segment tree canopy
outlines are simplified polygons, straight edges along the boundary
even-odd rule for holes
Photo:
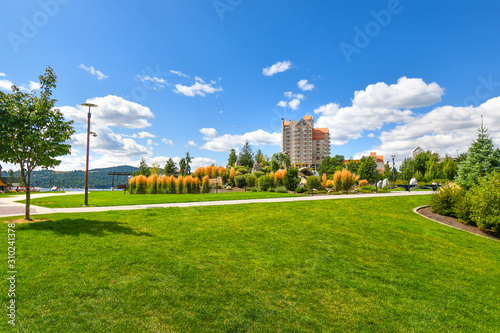
[[[335,172],[341,170],[344,166],[344,161],[345,159],[343,155],[337,155],[333,157],[328,156],[324,158],[322,162],[318,168],[318,173],[321,174],[325,173],[329,176],[333,175]]]
[[[30,196],[31,172],[36,168],[52,168],[62,163],[57,157],[70,154],[70,146],[67,142],[75,131],[73,127],[73,121],[65,121],[62,112],[54,107],[56,100],[51,98],[53,90],[56,86],[57,77],[52,68],[48,67],[43,75],[39,75],[40,90],[33,90],[28,93],[23,92],[13,84],[11,93],[0,93],[0,115],[2,120],[0,127],[0,146],[2,150],[2,160],[20,166],[21,180],[26,189],[26,202],[25,219],[30,221]]]
[[[244,166],[250,169],[252,169],[254,163],[253,156],[253,152],[251,147],[248,141],[246,141],[244,146],[243,146],[241,151],[239,155],[239,160],[242,166]]]

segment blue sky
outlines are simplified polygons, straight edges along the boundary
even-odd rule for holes
[[[92,128],[99,136],[91,139],[91,168],[138,163],[141,158],[164,165],[167,158],[180,159],[188,150],[195,159],[193,166],[215,163],[225,166],[230,148],[239,148],[246,140],[269,156],[280,151],[281,118],[297,120],[308,114],[313,115],[317,126],[329,128],[332,138],[332,154],[359,157],[372,151],[385,156],[396,155],[396,162],[404,159],[418,146],[445,155],[465,151],[475,137],[481,113],[497,146],[500,142],[500,3],[489,1],[327,1],[254,1],[242,0],[122,1],[118,2],[61,0],[4,2],[0,23],[0,89],[7,92],[12,84],[36,90],[37,77],[50,65],[58,75],[58,86],[53,95],[67,118],[75,120],[77,132],[72,139],[72,155],[64,157],[59,170],[85,169],[86,110],[78,105],[92,101],[100,106],[92,111]]]

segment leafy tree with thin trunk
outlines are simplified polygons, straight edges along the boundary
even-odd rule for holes
[[[295,191],[298,185],[298,169],[295,167],[289,167],[286,172],[284,180],[285,187],[289,190],[291,191]]]
[[[20,166],[21,180],[26,189],[25,219],[31,222],[30,211],[30,197],[31,173],[36,168],[52,168],[62,163],[57,157],[70,154],[70,144],[66,143],[74,132],[73,121],[66,121],[61,111],[54,107],[56,100],[51,98],[53,90],[56,86],[57,77],[52,68],[48,67],[43,75],[39,75],[40,90],[33,90],[29,93],[21,92],[17,86],[13,85],[11,93],[0,93],[0,146],[2,150],[2,160]]]

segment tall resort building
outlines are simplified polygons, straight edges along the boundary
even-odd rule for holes
[[[328,128],[314,128],[314,121],[312,116],[307,115],[299,121],[294,120],[286,121],[282,118],[282,152],[288,154],[292,165],[316,168],[320,165],[322,161],[326,156],[330,156],[330,137]]]

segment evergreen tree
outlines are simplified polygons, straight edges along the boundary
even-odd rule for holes
[[[171,159],[173,158],[169,158],[169,159],[166,163],[163,173],[168,176],[172,175],[176,176],[177,174],[177,170],[175,162]]]
[[[179,174],[183,176],[185,176],[186,163],[185,158],[181,158],[179,162]]]
[[[239,155],[239,160],[242,166],[252,169],[254,162],[252,149],[248,141],[246,141],[244,146],[243,146],[241,151]]]
[[[459,164],[458,168],[456,182],[466,189],[468,189],[478,183],[478,179],[495,171],[500,171],[500,152],[494,148],[493,141],[489,136],[485,127],[481,126],[478,130],[478,137],[469,148],[466,159]]]
[[[235,150],[236,149],[231,149],[231,151],[229,155],[227,166],[232,166],[234,167],[237,160],[237,156]]]
[[[185,161],[185,171],[184,175],[190,175],[191,173],[191,169],[190,165],[192,161],[192,157],[191,159],[189,152],[186,152]]]
[[[147,177],[149,177],[151,173],[151,172],[144,158],[142,158],[140,162],[139,170],[138,173],[139,175],[143,175]]]

